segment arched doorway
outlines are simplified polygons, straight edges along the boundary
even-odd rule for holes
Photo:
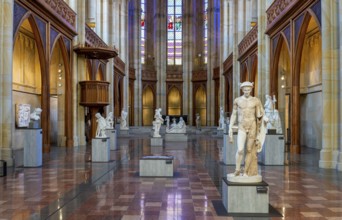
[[[143,126],[148,126],[152,125],[154,115],[155,103],[154,98],[154,94],[152,89],[150,86],[146,86],[143,91],[142,100],[142,104],[143,112],[142,110],[143,115],[142,116]]]
[[[322,113],[323,109],[322,90],[322,44],[320,28],[314,17],[307,13],[308,24],[303,26],[305,33],[305,37],[303,43],[303,48],[300,54],[300,67],[299,76],[300,94],[300,104],[299,108],[300,120],[300,145],[303,146],[320,149],[322,148],[322,131],[323,117]]]
[[[202,126],[206,126],[207,117],[206,113],[207,115],[206,107],[207,103],[206,92],[205,88],[203,86],[199,86],[195,93],[195,100],[194,115],[196,115],[198,113],[200,115],[201,123]]]
[[[34,18],[30,16],[23,20],[20,26],[16,32],[14,40],[13,57],[12,87],[13,104],[18,106],[24,104],[29,105],[30,109],[27,108],[27,122],[30,122],[30,113],[36,108],[42,108],[43,112],[40,116],[40,120],[34,125],[28,123],[24,126],[43,128],[43,119],[42,115],[45,114],[43,106],[43,98],[42,79],[44,70],[44,51],[40,40],[38,31],[35,25]],[[17,134],[16,128],[14,131],[14,147],[16,144],[16,137],[20,138]],[[16,109],[14,105],[12,109]]]
[[[182,106],[181,108],[182,103],[182,99],[181,95],[179,91],[176,87],[172,87],[169,91],[167,98],[167,115],[181,115],[182,113]]]

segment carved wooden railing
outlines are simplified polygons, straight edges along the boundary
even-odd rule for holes
[[[79,83],[81,87],[81,98],[80,105],[90,107],[96,107],[105,106],[109,104],[109,82],[101,81],[80,81]]]
[[[117,56],[116,58],[115,56],[114,62],[114,66],[115,70],[119,72],[120,74],[125,75],[125,64],[121,59],[121,58]]]
[[[258,25],[257,25],[252,28],[238,45],[239,57],[243,56],[251,47],[257,43],[258,37]]]
[[[167,72],[166,79],[166,81],[179,82],[183,81],[183,76],[182,72]]]
[[[207,81],[207,70],[198,70],[196,71],[192,71],[192,81]]]
[[[108,46],[90,27],[86,24],[85,25],[85,35],[86,41],[85,39],[86,46],[91,47],[97,47],[108,48]]]
[[[157,81],[157,76],[156,71],[152,70],[142,70],[142,80],[145,81]]]
[[[286,9],[291,7],[297,2],[301,0],[275,0],[267,10],[266,12],[267,14],[267,25],[271,24],[277,17],[278,19],[280,15],[285,11],[288,11],[284,9]]]
[[[227,73],[230,68],[232,68],[233,64],[233,54],[232,52],[224,62],[223,65],[223,70],[224,74]]]

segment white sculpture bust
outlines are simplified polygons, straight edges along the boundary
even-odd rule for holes
[[[127,121],[127,117],[128,113],[123,109],[122,108],[121,114],[120,129],[121,130],[128,130]]]
[[[157,108],[155,111],[154,119],[153,124],[153,131],[154,129],[153,137],[161,137],[160,132],[159,134],[161,125],[164,121],[164,119],[162,118],[161,111],[162,109],[161,108]]]
[[[270,95],[266,95],[265,97],[266,99],[264,107],[265,109],[265,114],[268,118],[269,120],[267,124],[267,129],[275,129],[277,134],[282,134],[282,129],[281,122],[278,110],[275,109],[275,104],[276,100],[274,95],[272,100],[272,98]]]
[[[42,109],[40,108],[35,108],[33,112],[30,114],[30,118],[32,121],[36,121],[40,120],[40,115],[42,111]]]
[[[113,118],[113,113],[111,112],[109,112],[106,118],[106,128],[109,129],[113,129],[113,123],[114,125]]]
[[[96,137],[97,138],[103,138],[107,137],[105,133],[105,130],[107,126],[107,124],[106,120],[102,117],[100,113],[96,113],[95,116],[97,118],[96,123],[97,121]]]

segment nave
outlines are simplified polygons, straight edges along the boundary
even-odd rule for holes
[[[39,168],[20,168],[10,169],[8,175],[0,178],[0,219],[97,219],[120,219],[127,220],[144,219],[149,220],[158,219],[162,220],[171,219],[210,219],[214,220],[233,219],[251,219],[234,216],[223,216],[221,210],[215,209],[213,202],[221,200],[221,178],[227,174],[234,171],[234,167],[225,165],[220,162],[220,157],[223,140],[206,133],[200,134],[189,134],[189,142],[165,142],[163,147],[151,147],[149,134],[134,133],[135,129],[131,129],[130,135],[118,137],[119,150],[111,152],[111,163],[90,163],[90,146],[82,146],[70,149],[53,147],[51,152],[43,155],[43,166]],[[342,184],[341,173],[335,170],[323,169],[318,168],[319,150],[303,148],[303,154],[287,156],[286,166],[260,166],[262,176],[269,185],[270,197],[270,204],[284,217],[265,217],[256,219],[324,219],[342,219]],[[152,154],[170,155],[174,156],[174,178],[163,178],[139,177],[139,157]]]

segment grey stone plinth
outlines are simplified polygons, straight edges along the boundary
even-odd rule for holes
[[[152,137],[151,140],[151,146],[162,146],[163,144],[163,138],[161,137]]]
[[[42,166],[42,129],[18,129],[16,132],[16,137],[17,137],[15,141],[16,145],[20,148],[22,147],[24,149],[23,154],[24,152],[24,167],[37,167]]]
[[[30,121],[29,124],[29,128],[38,129],[36,128],[41,128],[40,124],[40,120],[36,120],[38,121]]]
[[[151,154],[155,155],[159,155],[163,154],[163,146],[154,146],[152,147],[151,148]]]
[[[124,135],[122,136],[129,135],[129,130],[128,129],[126,130],[121,130],[120,128],[119,133],[119,135]]]
[[[118,150],[117,141],[117,133],[115,129],[106,129],[106,136],[110,138],[109,143],[110,141],[110,150]]]
[[[92,141],[92,162],[109,162],[110,160],[110,142],[108,137],[106,138],[93,138]]]
[[[237,149],[237,133],[234,133],[233,136],[233,143],[230,143],[229,140],[229,136],[228,134],[224,134],[223,137],[223,150],[222,161],[224,164],[231,165],[235,165],[235,161],[236,161],[235,157]]]
[[[177,141],[175,142],[179,141],[177,142],[182,141],[186,141],[188,140],[188,136],[186,134],[174,133],[166,133],[165,136],[165,141]]]
[[[173,175],[173,156],[145,156],[140,159],[139,164],[139,175],[142,176],[151,176],[155,177],[159,176],[164,177],[172,177]]]
[[[259,183],[233,183],[228,181],[227,178],[222,178],[222,197],[223,203],[228,213],[269,213],[269,188],[267,183],[263,181]]]
[[[280,134],[267,134],[266,137],[264,145],[262,150],[259,154],[259,162],[265,165],[284,165],[284,149],[285,147],[284,136]]]

